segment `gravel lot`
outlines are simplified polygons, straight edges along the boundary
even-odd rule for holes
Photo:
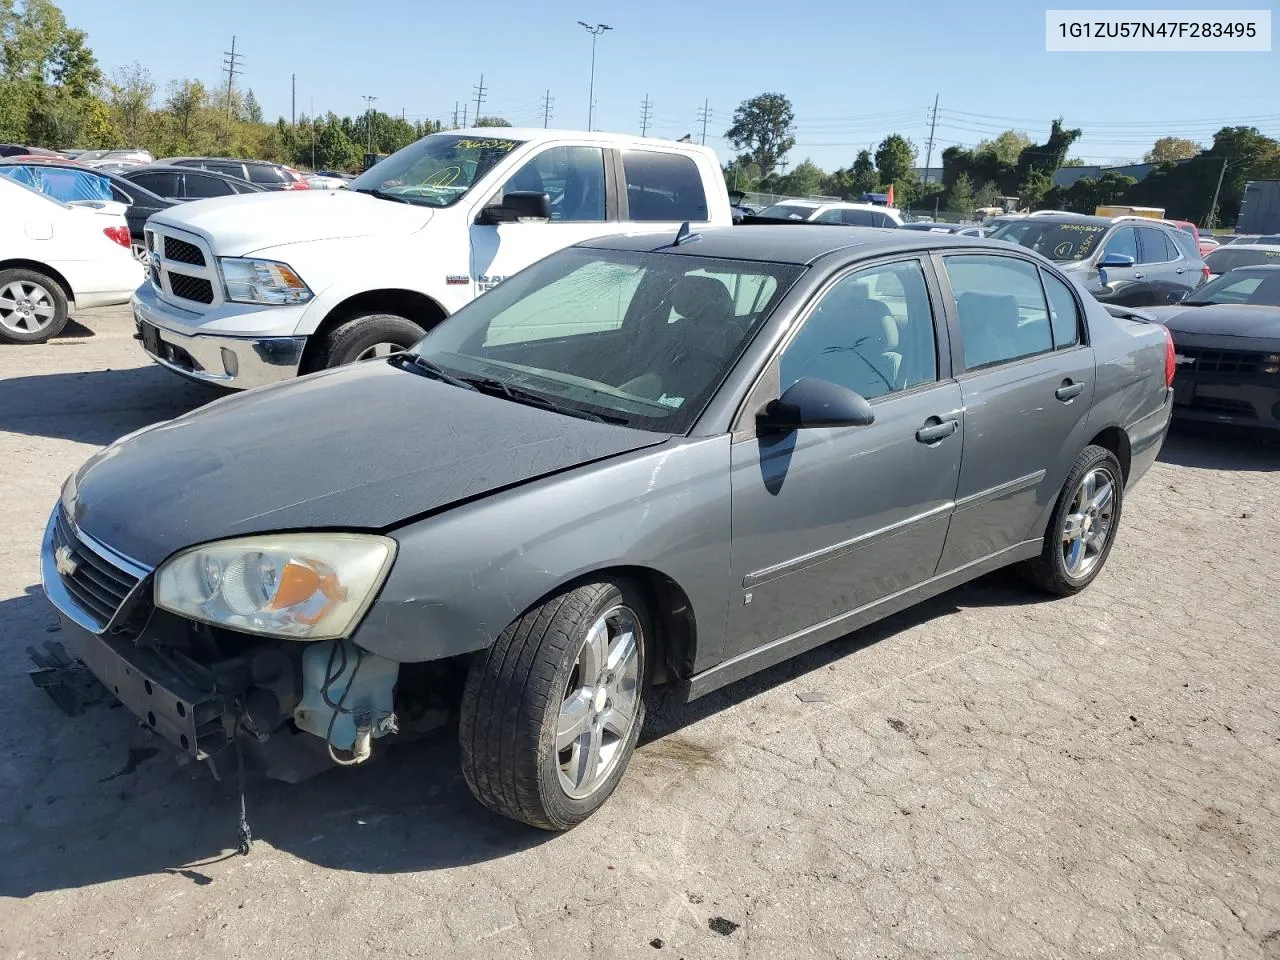
[[[1128,500],[1117,547],[1097,584],[1074,600],[1045,603],[1000,573],[689,706],[659,705],[620,792],[595,818],[566,836],[541,835],[488,814],[467,793],[452,735],[405,748],[360,771],[336,771],[298,787],[266,783],[250,791],[250,817],[259,841],[250,857],[236,857],[233,795],[194,766],[181,766],[121,709],[98,705],[70,719],[28,681],[25,646],[58,638],[56,618],[39,590],[37,544],[62,479],[97,447],[136,427],[183,412],[212,396],[143,361],[125,307],[83,314],[67,335],[44,347],[0,347],[0,639],[0,957],[550,957],[1009,957],[1280,958],[1280,589],[1280,446],[1173,434],[1158,464]]]

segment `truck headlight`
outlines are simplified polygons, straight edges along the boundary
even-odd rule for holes
[[[291,267],[284,263],[266,260],[242,258],[219,258],[226,299],[235,302],[259,304],[284,304],[305,303],[313,298],[313,293]]]
[[[185,550],[164,563],[155,575],[154,600],[156,606],[185,617],[245,632],[301,640],[346,638],[368,608],[390,569],[397,548],[394,539],[366,534],[318,533],[256,536],[216,542]]]

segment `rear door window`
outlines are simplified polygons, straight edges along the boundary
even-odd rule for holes
[[[987,255],[962,255],[944,257],[946,271],[955,298],[963,348],[965,366],[969,370],[981,369],[1052,351],[1053,342],[1045,296],[1035,265],[1016,258]]]
[[[217,177],[208,176],[192,171],[185,174],[185,196],[192,199],[218,197],[233,195],[235,192],[230,184]]]
[[[162,197],[171,198],[179,196],[177,179],[178,175],[173,172],[156,172],[154,173],[140,173],[128,178],[133,182],[146,189]]]
[[[1080,341],[1080,324],[1077,303],[1066,283],[1051,273],[1042,270],[1041,275],[1044,285],[1048,306],[1054,346],[1058,350],[1077,345]]]
[[[204,168],[212,171],[241,179],[246,179],[244,165],[239,163],[223,162],[207,162]]]
[[[1148,264],[1168,262],[1178,258],[1172,242],[1163,231],[1149,228],[1143,228],[1138,231],[1141,249],[1141,255],[1139,262]]]
[[[279,185],[290,181],[280,168],[263,164],[248,164],[247,166],[250,182],[266,186]]]
[[[689,156],[646,150],[623,151],[623,164],[630,219],[636,221],[705,221],[709,219],[708,206],[701,176],[695,162]]]

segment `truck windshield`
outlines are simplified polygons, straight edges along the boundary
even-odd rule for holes
[[[1083,260],[1093,254],[1106,229],[1106,225],[1091,223],[1057,222],[1026,218],[1009,222],[989,234],[988,238],[1015,243],[1033,250],[1054,261],[1066,262]]]
[[[442,375],[521,402],[533,398],[574,414],[665,433],[685,433],[772,309],[803,270],[798,266],[759,261],[725,260],[679,254],[568,248],[552,255],[496,286],[435,328],[412,349]]]
[[[448,207],[463,197],[471,187],[523,141],[502,138],[435,134],[408,146],[376,164],[352,182],[349,189],[393,200],[434,207]]]

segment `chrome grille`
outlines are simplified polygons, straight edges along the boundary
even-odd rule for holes
[[[172,236],[166,236],[164,240],[164,249],[163,254],[166,260],[197,266],[205,266],[205,259],[203,253],[196,245]]]
[[[213,303],[213,291],[210,281],[201,277],[195,277],[170,271],[169,276],[170,285],[173,295],[180,298],[194,301],[205,304]],[[170,238],[166,242],[166,248],[170,247],[174,241]]]
[[[1193,369],[1196,373],[1221,373],[1250,374],[1259,372],[1265,354],[1257,352],[1199,348],[1178,347],[1177,351],[1180,355],[1196,360]]]
[[[58,509],[52,541],[55,551],[67,548],[76,567],[70,575],[58,573],[60,580],[72,598],[100,629],[105,628],[138,582],[138,578],[111,563],[83,543],[61,509]]]

